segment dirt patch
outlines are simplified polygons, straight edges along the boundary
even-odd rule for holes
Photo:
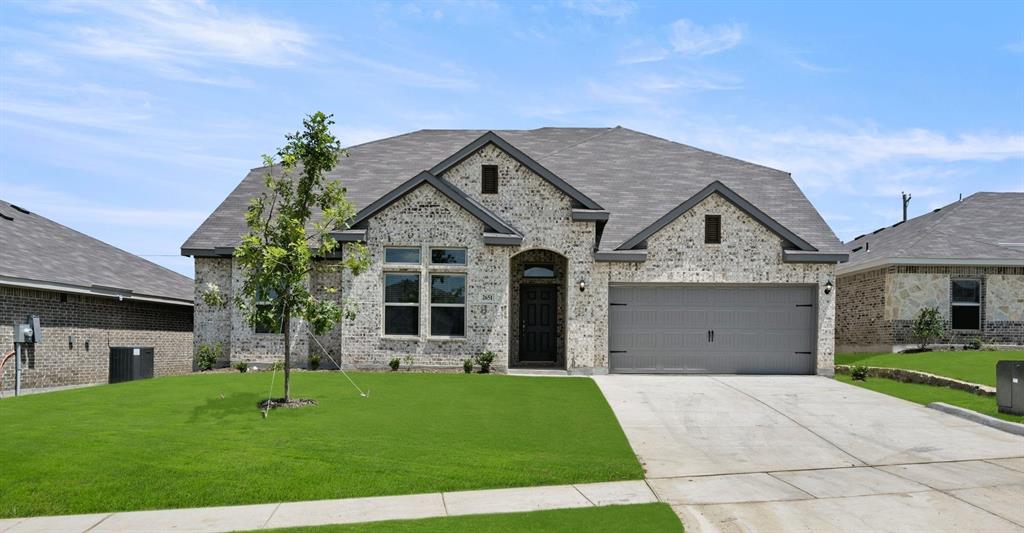
[[[313,399],[294,398],[287,402],[284,398],[276,398],[274,399],[264,400],[258,403],[259,409],[263,410],[281,408],[297,408],[317,405],[317,401]]]

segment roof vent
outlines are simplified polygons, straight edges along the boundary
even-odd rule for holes
[[[860,251],[863,247],[864,246],[859,246],[851,250],[851,253],[854,253]]]
[[[25,214],[32,214],[27,210],[19,206],[12,204],[11,205],[12,208]]]
[[[872,234],[876,234],[882,231],[887,228],[885,228],[883,227],[878,229],[873,232],[872,233]]]
[[[14,220],[13,217],[7,215],[2,212],[0,212],[0,218],[1,218],[5,220],[12,221]]]
[[[936,212],[940,211],[943,208],[937,208],[932,211],[933,213]]]

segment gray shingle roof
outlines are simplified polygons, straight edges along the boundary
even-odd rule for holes
[[[80,288],[103,294],[131,291],[132,295],[174,300],[189,304],[193,301],[194,284],[192,279],[52,221],[35,213],[26,213],[12,207],[10,203],[0,199],[0,283],[20,284],[30,282]]]
[[[823,253],[840,253],[843,249],[841,243],[792,179],[788,173],[713,153],[620,127],[610,128],[543,128],[532,130],[500,130],[494,132],[610,212],[600,246],[601,250],[611,250],[714,181],[720,181]],[[361,209],[422,170],[430,168],[484,134],[485,130],[421,130],[348,148],[349,156],[330,173],[347,187],[349,199]],[[250,198],[261,190],[264,169],[254,169],[181,247],[185,250],[206,250],[234,246],[246,230],[243,215]]]
[[[951,260],[952,264],[959,260],[1024,260],[1024,193],[1002,193],[980,192],[931,212],[859,237],[843,245],[850,253],[849,262],[840,268],[845,271],[854,270],[869,263],[899,259]]]

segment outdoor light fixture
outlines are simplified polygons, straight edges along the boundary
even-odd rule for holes
[[[585,281],[581,280],[579,283],[579,290],[582,292],[584,292],[586,287]]]
[[[69,350],[74,348],[74,341],[75,339],[73,335],[68,337],[68,346]]]
[[[824,288],[824,294],[826,294],[827,295],[831,293],[833,288],[833,284],[831,280],[828,280],[825,285]]]

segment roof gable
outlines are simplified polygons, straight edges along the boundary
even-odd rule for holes
[[[730,189],[719,181],[714,181],[703,189],[621,244],[616,250],[628,250],[637,248],[652,235],[672,222],[711,195],[717,193],[741,210],[802,251],[817,251],[817,249],[764,213],[751,203]]]
[[[429,184],[449,199],[471,214],[486,226],[485,234],[506,237],[503,239],[492,239],[494,244],[498,244],[498,240],[503,244],[517,244],[521,242],[522,236],[515,228],[501,219],[495,214],[457,188],[427,171],[423,171],[379,198],[358,212],[350,224],[352,228],[364,230],[369,219],[407,194],[425,184]]]
[[[519,163],[525,166],[585,208],[595,210],[602,210],[601,206],[536,161],[492,131],[489,131],[431,168],[429,172],[435,175],[440,175],[472,155],[485,146],[492,144],[508,154]]]

